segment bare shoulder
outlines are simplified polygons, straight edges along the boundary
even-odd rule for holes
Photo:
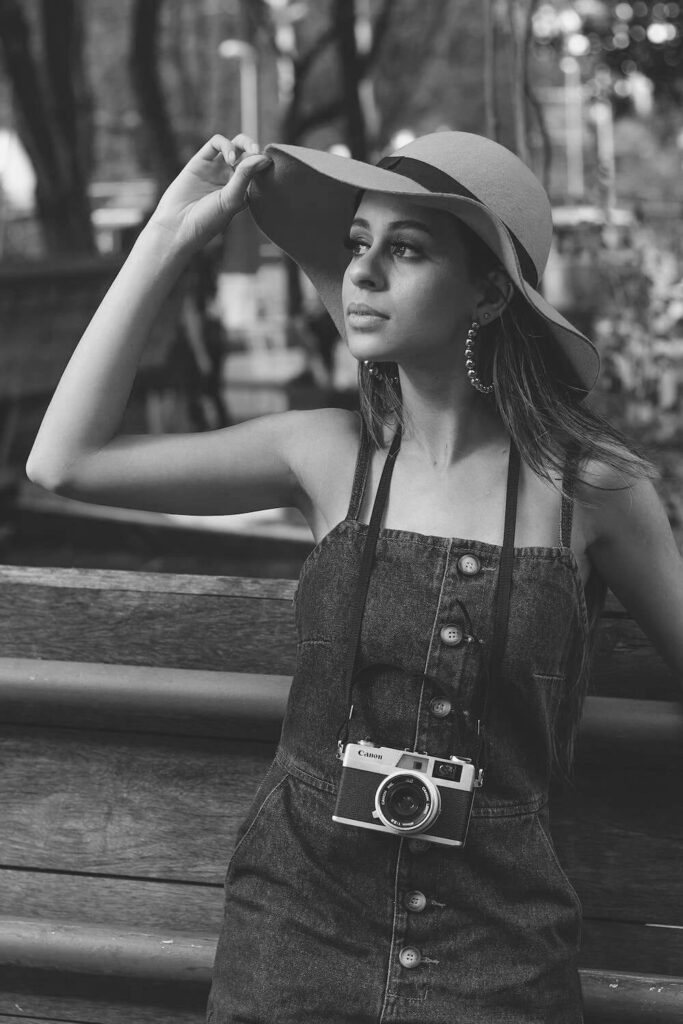
[[[354,469],[359,447],[361,422],[359,414],[347,410],[330,408],[289,413],[288,434],[289,462],[298,482],[301,496],[301,510],[311,526],[316,540],[345,516],[350,498]]]
[[[331,455],[337,458],[357,449],[360,433],[360,414],[345,409],[325,408],[316,410],[295,411],[288,414],[288,440],[292,458],[292,466],[306,471],[306,467],[323,461]]]
[[[605,460],[593,458],[585,460],[580,467],[576,488],[576,499],[581,511],[588,543],[594,543],[611,535],[618,530],[635,529],[646,520],[652,523],[653,519],[662,522],[663,508],[652,479],[645,474],[629,451],[615,445],[615,451],[626,460],[626,465],[622,470]]]

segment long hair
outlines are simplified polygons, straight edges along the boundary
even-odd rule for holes
[[[501,316],[491,325],[480,328],[474,351],[479,379],[485,383],[494,382],[493,394],[481,398],[494,404],[521,457],[534,473],[561,491],[564,477],[567,494],[573,494],[577,482],[589,483],[581,477],[582,464],[594,459],[632,480],[659,475],[642,451],[586,402],[570,362],[554,340],[544,320],[533,310],[517,290]],[[373,446],[386,448],[388,431],[398,425],[405,426],[399,376],[396,363],[375,363],[379,373],[371,374],[367,365],[359,363],[360,408]],[[556,771],[566,780],[570,777],[573,762],[576,733],[589,680],[592,643],[579,652],[566,693],[563,698],[553,737],[553,754]],[[459,224],[470,256],[470,270],[474,279],[483,279],[494,269],[503,270],[494,254],[467,226]],[[596,599],[590,630],[591,640],[606,588],[599,582],[593,594]]]

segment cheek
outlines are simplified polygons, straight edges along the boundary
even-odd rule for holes
[[[445,275],[437,278],[429,276],[414,287],[410,299],[405,302],[414,317],[419,319],[425,325],[429,325],[430,329],[441,334],[451,334],[458,325],[468,319],[469,293],[460,285],[455,277]]]

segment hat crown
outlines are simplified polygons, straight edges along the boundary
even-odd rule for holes
[[[542,184],[522,160],[505,147],[485,137],[470,133],[450,131],[429,134],[416,139],[391,154],[396,157],[409,157],[429,165],[447,175],[469,192],[499,217],[531,257],[540,278],[545,267],[550,249],[553,228],[550,202]]]

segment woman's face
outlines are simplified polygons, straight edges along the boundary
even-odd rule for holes
[[[350,228],[348,244],[352,255],[343,279],[342,296],[347,340],[351,352],[358,360],[397,361],[402,367],[444,368],[455,353],[460,358],[465,337],[481,294],[470,277],[467,267],[467,253],[455,219],[441,211],[431,210],[400,198],[368,192],[363,197]]]

